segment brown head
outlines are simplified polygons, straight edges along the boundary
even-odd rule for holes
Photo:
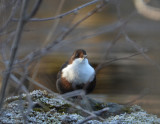
[[[73,64],[71,63],[77,58],[86,58],[87,56],[86,51],[82,49],[79,49],[75,50],[71,58],[70,59],[69,64]]]

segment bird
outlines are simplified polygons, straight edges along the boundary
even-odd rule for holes
[[[94,89],[96,85],[96,73],[94,69],[89,63],[87,58],[87,54],[85,50],[81,49],[78,49],[74,51],[73,54],[69,60],[63,64],[58,73],[57,76],[56,86],[59,93],[62,94],[77,90],[82,89],[84,90],[86,94],[91,93]]]

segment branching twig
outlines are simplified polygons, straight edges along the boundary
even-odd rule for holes
[[[74,9],[67,12],[54,17],[45,18],[39,19],[41,18],[33,18],[28,21],[45,21],[54,20],[58,18],[61,18],[70,14],[75,13],[81,9],[93,4],[97,3],[98,2],[102,0],[94,0],[92,1],[87,3],[82,5],[83,6],[80,6]],[[16,21],[19,19],[14,19],[12,20]]]
[[[122,105],[133,105],[137,100],[141,99],[146,96],[149,92],[149,89],[144,89],[146,90],[143,90],[137,98],[133,99],[130,101],[126,103],[122,103]]]
[[[110,60],[111,61],[104,62],[98,65],[95,70],[96,72],[96,74],[99,70],[112,63],[119,60],[125,60],[138,55],[141,55],[141,52],[137,52],[131,55],[126,57],[118,58]],[[144,51],[144,50],[143,49],[143,51]],[[146,53],[146,50],[145,51]]]
[[[151,59],[148,55],[144,53],[145,52],[140,50],[143,49],[139,47],[134,41],[130,39],[128,35],[125,33],[124,34],[126,41],[127,41],[139,52],[141,52],[141,54],[149,63],[153,65],[160,71],[160,65]]]
[[[75,24],[66,32],[57,40],[59,41],[63,40],[67,35],[68,37],[68,33],[69,35],[73,30],[74,29],[81,23],[85,20],[87,19],[94,14],[99,10],[103,8],[106,4],[104,3],[102,3],[90,12],[84,17]]]
[[[12,9],[10,16],[9,15],[7,22],[6,20],[4,25],[3,23],[3,25],[0,29],[0,34],[5,28],[6,30],[6,28],[8,25],[12,20],[12,19],[16,13],[16,11],[20,2],[20,0],[17,0],[15,4]]]
[[[31,18],[36,14],[38,9],[39,9],[40,5],[42,2],[42,0],[37,0],[34,5],[33,9],[32,9],[30,14],[25,17],[25,20],[27,21],[31,20],[29,19]]]
[[[106,26],[104,26],[94,30],[95,31],[91,31],[91,32],[86,34],[86,35],[74,38],[68,40],[64,40],[59,43],[57,47],[56,45],[56,49],[60,49],[59,48],[64,46],[69,43],[76,42],[84,40],[95,37],[102,34],[114,31],[120,29],[120,28],[128,23],[136,13],[134,11],[131,15],[124,19],[122,19],[111,24]]]
[[[26,97],[28,101],[29,105],[28,106],[28,112],[32,109],[33,103],[33,102],[30,96],[28,91],[24,85],[22,85],[21,89],[25,94],[26,92]],[[10,76],[12,80],[18,84],[19,85],[21,85],[21,81],[20,80],[16,78],[16,75],[15,77],[12,73],[11,76]]]
[[[129,37],[126,32],[124,27],[121,27],[121,31],[126,41],[130,43],[137,52],[141,53],[141,54],[148,62],[156,67],[157,67],[157,68],[160,72],[160,65],[154,61],[147,55],[146,55],[144,50],[143,52],[143,48],[142,48],[137,44],[136,43],[136,42]],[[119,6],[117,6],[117,11],[119,14],[119,20],[120,18],[120,12],[121,14]],[[135,1],[138,2],[138,0]]]
[[[2,107],[5,95],[5,93],[8,82],[11,72],[12,68],[14,62],[18,47],[18,45],[20,41],[20,39],[24,25],[24,15],[25,17],[24,13],[26,9],[27,5],[26,7],[27,0],[24,0],[22,5],[22,9],[19,22],[17,28],[16,32],[16,36],[15,36],[12,48],[11,56],[9,62],[9,63],[6,70],[3,80],[1,89],[0,100],[0,110]]]
[[[25,21],[27,22],[30,18],[34,16],[38,10],[42,1],[43,0],[37,0],[35,3],[35,4],[30,14],[25,17]],[[30,62],[29,60],[24,66],[24,70],[23,77],[22,75],[20,82],[21,80],[21,83],[18,88],[18,91],[20,89],[23,84],[25,80],[27,75],[28,75],[28,69]]]
[[[42,48],[51,41],[53,41],[51,39],[53,35],[54,34],[55,34],[56,29],[60,21],[60,19],[59,19],[55,20],[55,21],[50,31],[49,32],[49,33],[46,38],[45,42],[42,44],[41,48]],[[40,58],[38,61],[32,70],[33,70],[34,73],[32,75],[33,80],[36,76],[39,70],[40,62]],[[65,0],[61,0],[56,12],[57,16],[59,14],[62,9],[63,6],[65,2]]]
[[[6,68],[8,64],[8,63],[7,59],[8,60],[6,49],[7,46],[12,39],[15,34],[15,32],[11,32],[13,33],[9,34],[8,38],[4,41],[1,42],[0,47],[1,56],[3,63],[5,66]]]
[[[104,112],[108,111],[110,109],[108,108],[104,108],[101,110],[93,112],[95,115],[88,116],[86,119],[78,123],[78,124],[82,124],[92,119],[97,117],[103,113]]]

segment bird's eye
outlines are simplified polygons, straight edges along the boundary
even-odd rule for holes
[[[78,53],[76,53],[75,57],[77,58],[78,57]]]

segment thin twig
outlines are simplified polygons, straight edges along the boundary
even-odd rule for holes
[[[97,3],[98,2],[102,0],[94,0],[92,1],[87,3],[82,5],[83,6],[80,6],[72,10],[68,11],[67,12],[54,17],[44,18],[33,18],[28,21],[45,21],[54,20],[58,18],[61,18],[70,14],[75,13],[81,9],[93,4]],[[19,19],[13,19],[13,21],[17,21]]]
[[[12,9],[10,16],[9,15],[7,22],[6,20],[4,25],[3,23],[3,25],[0,29],[0,34],[5,28],[6,30],[6,28],[8,25],[12,20],[12,19],[16,13],[17,10],[20,2],[20,0],[17,0],[15,4]]]
[[[31,12],[28,16],[25,16],[25,22],[27,22],[30,18],[36,14],[41,4],[42,0],[37,0],[35,3],[35,4]],[[24,82],[28,74],[28,68],[31,62],[29,60],[25,65],[23,69],[24,69],[23,77],[22,75],[20,82],[21,80],[21,83],[18,88],[18,91],[20,89]]]
[[[62,47],[70,43],[75,42],[81,41],[84,40],[95,37],[102,34],[114,31],[120,29],[120,28],[128,23],[136,13],[134,11],[131,15],[124,19],[122,19],[111,24],[106,26],[104,26],[95,30],[90,32],[87,34],[83,36],[78,37],[78,36],[75,38],[70,39],[68,40],[64,40],[59,43],[56,47],[56,49],[60,49],[60,47]]]
[[[102,63],[97,66],[95,70],[97,74],[99,70],[112,63],[116,61],[129,59],[129,58],[139,55],[141,55],[141,52],[137,52],[133,54],[132,55],[120,58],[113,59],[109,61],[105,62]],[[147,50],[143,51],[146,52],[147,52]]]
[[[75,24],[66,32],[58,39],[58,41],[61,40],[63,40],[67,35],[68,37],[68,33],[69,35],[71,31],[72,33],[73,29],[74,29],[81,23],[88,18],[94,14],[99,10],[103,8],[106,4],[104,3],[102,3],[99,5],[94,9],[90,12],[84,17]]]
[[[7,50],[6,52],[7,46],[10,42],[14,36],[15,34],[15,32],[11,32],[13,33],[9,34],[8,38],[4,41],[1,42],[0,47],[1,57],[4,65],[7,67],[8,63]]]
[[[28,100],[28,104],[27,113],[24,113],[23,109],[24,110],[22,99],[22,94],[19,95],[19,103],[20,107],[19,105],[24,121],[24,123],[27,124],[28,120],[27,121],[27,116],[32,109],[33,103],[32,98],[31,100],[31,96],[30,96],[28,91],[24,85],[22,85],[20,90],[17,91],[22,92],[24,92],[26,95],[26,99]],[[11,74],[10,78],[16,83],[20,86],[22,84],[21,81],[12,74]]]
[[[126,34],[124,34],[126,41],[127,41],[139,52],[141,52],[141,54],[148,62],[154,66],[160,71],[160,65],[151,59],[148,55],[144,53],[145,52],[140,50],[143,48],[141,48],[135,43],[136,42],[129,38],[130,37]]]
[[[30,14],[25,17],[26,21],[29,21],[30,19],[31,18],[36,14],[42,2],[42,0],[37,0],[34,5],[33,9],[32,9]]]
[[[21,87],[21,91],[22,91],[26,94],[26,98],[27,98],[29,104],[28,107],[27,112],[30,113],[28,112],[32,109],[33,103],[33,102],[30,95],[29,94],[29,93],[25,86],[24,85]],[[17,79],[15,75],[11,74],[11,76],[10,76],[13,81],[19,85],[21,84],[21,82],[18,78]]]
[[[51,40],[52,36],[53,34],[54,36],[57,27],[60,21],[60,19],[59,19],[55,20],[55,21],[50,31],[49,32],[49,33],[46,38],[45,42],[42,44],[41,48],[43,48],[46,44],[50,43],[48,42],[53,40]],[[32,75],[33,80],[36,76],[39,70],[40,63],[40,59],[39,59],[32,70],[33,70],[34,73]],[[65,2],[65,0],[61,0],[56,12],[57,15],[60,13]]]
[[[111,43],[107,49],[105,53],[104,59],[105,58],[108,56],[108,55],[113,45],[118,41],[121,36],[121,32],[119,33],[118,33],[116,37],[111,41]],[[100,64],[99,63],[95,70],[96,72],[96,73],[102,68],[104,67],[101,65],[104,65],[104,63],[107,63],[102,61]]]
[[[131,101],[124,103],[120,103],[123,105],[129,105],[129,106],[134,104],[137,100],[141,99],[146,96],[149,92],[149,89],[144,89],[137,98],[131,100]]]
[[[157,68],[160,72],[160,65],[154,61],[146,54],[145,53],[145,52],[142,47],[139,46],[135,41],[130,38],[126,32],[125,28],[123,27],[121,27],[121,31],[126,41],[130,43],[135,49],[136,51],[140,52],[143,57],[151,64],[156,67],[157,67]],[[119,18],[120,20],[120,16],[121,12],[119,6],[117,6],[117,11],[119,14]]]
[[[108,111],[109,110],[108,106],[107,108],[104,108],[101,110],[93,112],[95,115],[88,116],[87,118],[77,124],[82,124],[92,119],[97,117],[103,113],[104,112]]]

